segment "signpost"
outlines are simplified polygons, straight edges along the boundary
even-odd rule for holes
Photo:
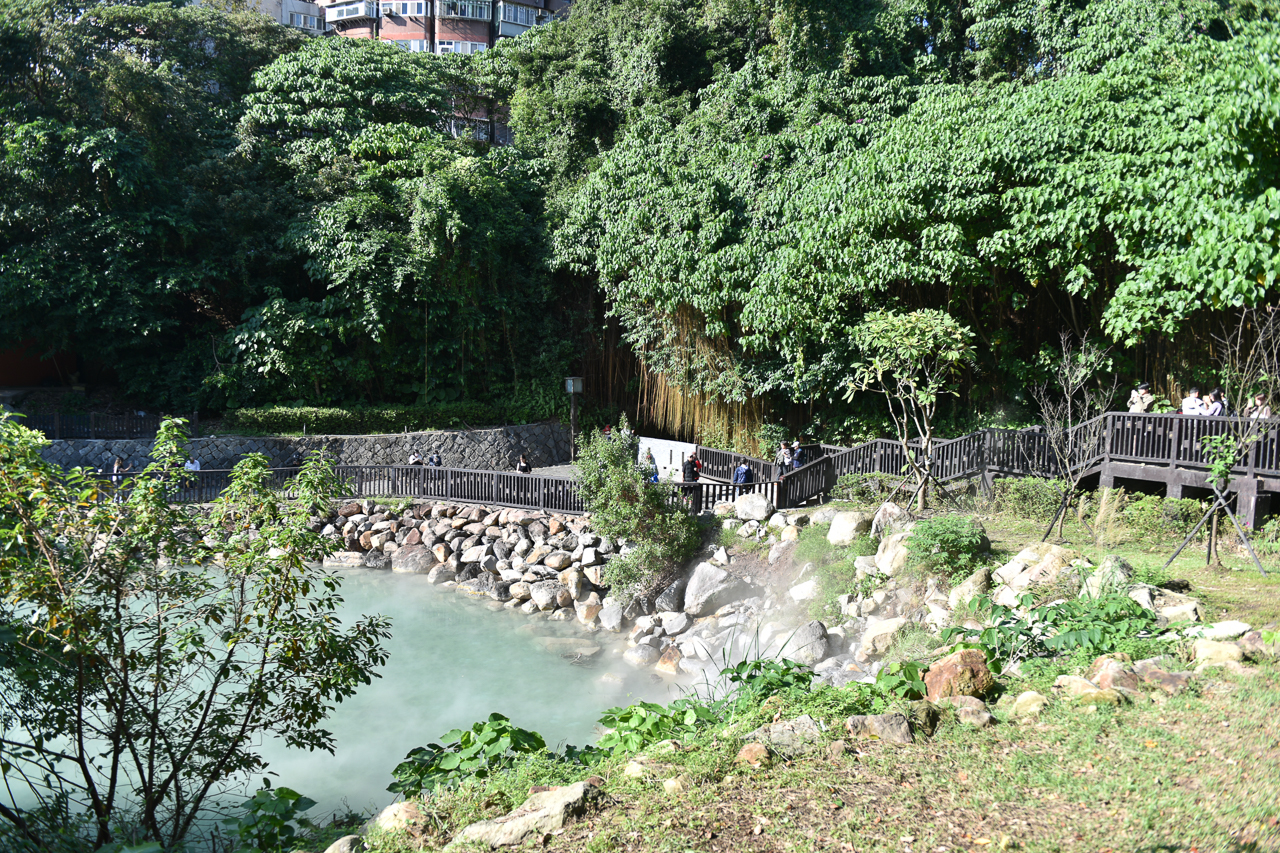
[[[577,412],[577,395],[583,393],[584,385],[583,377],[565,377],[565,389],[571,398],[571,415],[570,419],[571,441],[571,462],[576,459]]]

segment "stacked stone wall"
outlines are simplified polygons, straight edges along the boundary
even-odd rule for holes
[[[285,467],[301,453],[323,448],[342,465],[381,465],[406,464],[411,453],[416,450],[424,456],[437,449],[446,467],[480,470],[512,470],[522,453],[534,468],[567,463],[570,457],[569,429],[560,424],[551,422],[475,430],[459,430],[356,436],[251,437],[229,435],[193,439],[187,448],[205,469],[227,469],[250,453],[264,453],[274,467]],[[63,467],[109,467],[116,455],[137,470],[149,463],[152,439],[75,439],[54,441],[41,453],[45,459]]]

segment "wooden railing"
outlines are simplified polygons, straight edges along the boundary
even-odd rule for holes
[[[1078,427],[1071,435],[1069,467],[1072,473],[1086,473],[1111,462],[1206,469],[1202,441],[1206,436],[1221,435],[1243,426],[1252,429],[1254,438],[1235,470],[1239,474],[1280,479],[1280,420],[1248,422],[1230,418],[1112,413]],[[777,480],[771,462],[711,448],[698,448],[706,481],[668,484],[670,501],[698,513],[748,492],[763,494],[778,508],[793,508],[831,491],[839,477],[851,473],[909,476],[906,452],[920,453],[919,442],[911,442],[905,451],[899,442],[878,439],[850,448],[815,444],[813,460]],[[586,511],[575,481],[570,478],[420,466],[342,465],[335,470],[345,485],[341,498],[413,497],[580,514]],[[934,442],[931,472],[942,482],[981,476],[1062,476],[1065,472],[1043,431],[988,429],[957,438]],[[229,470],[196,471],[190,484],[175,489],[175,501],[208,502],[216,498],[231,480]],[[292,497],[288,486],[300,468],[280,468],[271,470],[271,484]],[[744,459],[756,475],[753,484],[737,485],[727,482]],[[132,475],[126,475],[120,489],[127,492]],[[110,474],[101,475],[110,484]]]
[[[1202,442],[1205,437],[1251,429],[1253,439],[1235,470],[1238,475],[1280,477],[1280,420],[1259,422],[1227,417],[1110,413],[1075,427],[1069,435],[1065,464],[1059,458],[1043,429],[1014,430],[989,428],[957,438],[934,440],[930,472],[941,482],[984,476],[1027,476],[1054,477],[1090,473],[1105,464],[1114,462],[1207,469]],[[906,450],[897,440],[877,439],[849,448],[827,445],[810,446],[811,461],[801,468],[788,472],[779,491],[780,507],[796,506],[830,491],[839,477],[850,473],[910,475],[907,453],[921,454],[920,440],[909,441]],[[699,446],[699,459],[715,458],[717,472],[746,458],[753,469],[767,470],[771,481],[774,476],[773,466],[765,461]]]

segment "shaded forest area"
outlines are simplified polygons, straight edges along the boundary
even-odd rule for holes
[[[860,317],[882,309],[942,308],[974,332],[980,355],[949,415],[954,429],[1030,416],[1027,392],[1064,329],[1108,340],[1122,381],[1149,379],[1166,395],[1214,379],[1213,335],[1236,307],[1276,303],[1280,230],[1280,28],[1275,0],[971,0],[577,0],[569,17],[471,57],[412,54],[375,41],[305,38],[258,15],[167,4],[80,6],[56,0],[6,0],[0,22],[0,350],[29,339],[111,369],[126,394],[177,412],[282,403],[337,405],[500,401],[527,418],[553,417],[568,408],[559,378],[581,372],[600,410],[625,409],[650,429],[727,445],[776,422],[825,440],[852,441],[881,429],[875,401],[844,400]],[[516,142],[503,148],[454,135],[454,115],[504,116]]]

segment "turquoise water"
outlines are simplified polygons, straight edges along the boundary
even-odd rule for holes
[[[509,717],[515,725],[541,732],[549,746],[565,742],[583,745],[597,738],[596,721],[605,708],[638,700],[667,701],[677,696],[677,689],[629,669],[621,660],[622,643],[608,634],[596,667],[579,667],[540,648],[530,630],[565,636],[582,636],[567,623],[551,623],[508,611],[490,612],[487,605],[429,585],[423,576],[364,570],[342,571],[345,616],[379,613],[392,617],[392,637],[387,646],[390,656],[380,678],[337,707],[326,727],[336,735],[335,755],[289,750],[277,741],[262,745],[274,786],[286,785],[318,801],[314,813],[328,813],[348,807],[358,811],[386,806],[395,798],[384,789],[392,780],[391,771],[412,747],[438,741],[449,729],[466,727],[496,711]]]

